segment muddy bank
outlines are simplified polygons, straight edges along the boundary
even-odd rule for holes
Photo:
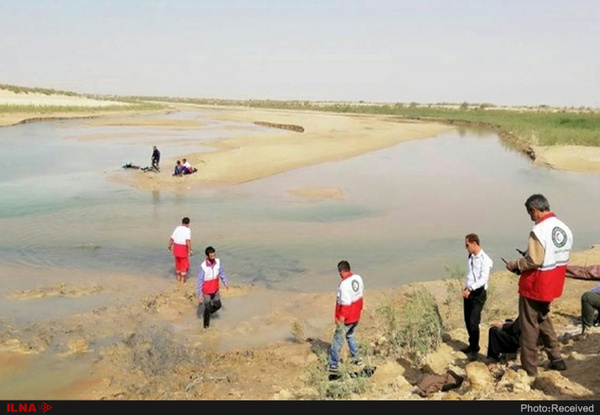
[[[328,399],[323,357],[329,345],[333,328],[332,315],[335,293],[310,294],[273,292],[252,286],[234,286],[222,291],[224,305],[208,329],[202,329],[193,277],[183,286],[169,280],[154,281],[144,289],[125,276],[115,276],[103,285],[90,275],[90,284],[69,280],[57,286],[39,287],[8,294],[11,300],[32,303],[44,295],[67,299],[79,296],[99,297],[107,295],[113,299],[83,312],[66,316],[49,316],[38,321],[18,324],[4,321],[0,342],[0,399],[117,399],[182,400]],[[377,369],[363,392],[346,398],[351,399],[439,400],[447,399],[528,400],[598,399],[600,395],[600,375],[593,369],[600,358],[600,334],[594,334],[585,339],[574,338],[580,311],[580,295],[598,282],[567,279],[564,295],[553,303],[551,312],[568,368],[562,373],[541,368],[537,379],[530,379],[518,370],[518,357],[489,372],[482,361],[468,362],[460,350],[467,340],[456,286],[451,280],[407,285],[384,291],[368,290],[358,338],[370,350],[365,360]],[[446,332],[443,344],[425,358],[425,366],[418,370],[407,358],[378,353],[384,347],[386,324],[379,309],[403,303],[411,291],[425,288],[437,299]],[[490,294],[483,314],[482,333],[492,321],[514,317],[517,300],[515,275],[499,270],[492,275]],[[460,389],[423,398],[415,393],[415,383],[426,373],[443,373],[450,369],[466,378]],[[594,248],[573,254],[572,264],[600,263],[600,249]],[[482,336],[482,353],[486,351],[487,337]]]

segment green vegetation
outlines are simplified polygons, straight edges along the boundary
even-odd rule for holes
[[[76,113],[80,112],[117,111],[144,110],[155,110],[164,108],[162,105],[158,104],[139,102],[141,103],[134,103],[131,105],[121,105],[99,106],[88,107],[76,106],[64,106],[42,105],[0,105],[0,113],[39,113],[43,114],[58,113]]]
[[[412,368],[423,372],[427,355],[436,351],[455,329],[465,329],[462,314],[463,305],[461,293],[465,270],[456,264],[452,267],[446,266],[448,276],[445,280],[447,293],[439,292],[436,287],[432,292],[425,286],[411,287],[399,297],[382,301],[374,310],[372,330],[364,332],[359,338],[359,346],[361,357],[367,366],[375,368],[387,360],[402,361],[409,364]],[[327,348],[323,342],[318,349],[313,344],[313,350],[318,358],[318,362],[309,366],[305,382],[307,386],[300,394],[299,399],[347,399],[355,394],[361,394],[370,387],[369,378],[357,376],[356,368],[343,358],[340,367],[340,380],[328,381],[327,362]],[[484,314],[484,322],[507,317],[501,314],[501,304],[506,300],[500,297],[491,279]],[[292,324],[292,330],[295,340],[305,339],[304,326],[295,320]],[[482,327],[482,335],[486,334],[486,329]],[[439,298],[432,293],[437,291]]]
[[[463,283],[466,270],[457,265],[453,269],[448,266],[445,266],[445,270],[450,275],[444,280],[446,284],[446,298],[443,303],[445,312],[444,316],[446,323],[446,328],[456,328],[449,322],[452,321],[451,314],[456,312],[456,310],[463,310],[463,305],[462,298],[460,294],[463,288]]]
[[[457,265],[453,268],[445,267],[446,271],[450,276],[444,280],[446,285],[446,297],[443,303],[445,329],[463,327],[463,319],[459,320],[460,324],[456,325],[456,320],[452,318],[452,313],[456,314],[456,310],[463,310],[463,302],[460,294],[463,288],[464,280],[466,273],[465,269]],[[482,320],[489,321],[505,318],[502,314],[503,306],[502,308],[503,299],[498,297],[496,293],[497,289],[493,279],[491,277],[488,286],[486,303],[482,313]]]
[[[436,300],[430,292],[423,288],[419,288],[409,293],[407,301],[398,308],[385,304],[379,307],[377,311],[383,318],[385,322],[384,334],[389,343],[391,354],[410,357],[416,366],[420,366],[424,357],[438,347],[442,342],[442,336],[444,328]]]
[[[46,95],[53,95],[55,94],[71,96],[83,96],[74,92],[58,90],[46,88],[28,87],[19,86],[4,84],[0,84],[0,89],[7,90],[18,94],[23,93],[25,94],[30,93],[38,93]]]
[[[318,359],[318,363],[310,366],[308,370],[306,383],[310,386],[310,396],[299,396],[300,399],[312,399],[316,400],[335,399],[348,399],[354,394],[360,394],[366,392],[369,386],[369,378],[362,376],[357,376],[356,368],[349,364],[342,362],[339,368],[339,372],[340,378],[334,381],[328,381],[328,354],[326,349],[320,349],[317,353]],[[359,344],[360,353],[365,353],[361,344]],[[309,395],[305,390],[304,394]]]
[[[262,108],[318,111],[339,113],[385,115],[410,120],[425,120],[474,127],[481,127],[496,131],[502,137],[517,144],[525,151],[529,145],[567,145],[600,146],[600,111],[586,107],[574,108],[553,108],[546,105],[520,108],[499,107],[490,103],[473,104],[465,102],[459,104],[453,103],[420,104],[415,102],[382,104],[378,103],[323,102],[305,101],[253,100],[238,100],[144,96],[114,96],[82,94],[45,88],[31,88],[4,84],[0,84],[0,88],[17,93],[29,93],[58,94],[104,100],[120,101],[140,105],[136,109],[159,109],[163,107],[156,102],[204,105],[239,106],[254,108]],[[2,112],[28,112],[43,107],[9,106],[2,106]],[[45,107],[43,112],[62,111],[75,111],[69,107]],[[101,110],[121,110],[124,108],[110,106]]]
[[[70,91],[66,91],[46,88],[28,87],[19,86],[4,84],[0,84],[0,90],[6,90],[18,94],[25,94],[34,93],[48,95],[59,95],[91,99],[102,101],[115,101],[130,104],[128,105],[116,105],[102,106],[84,107],[76,105],[63,105],[59,106],[53,105],[4,105],[0,104],[0,113],[28,113],[33,112],[45,114],[57,112],[65,113],[69,113],[85,111],[87,112],[106,111],[141,110],[153,110],[166,108],[164,104],[145,102],[135,99],[129,99],[125,97],[81,94]]]
[[[499,108],[490,103],[474,104],[451,104],[443,103],[426,105],[413,102],[409,104],[396,103],[392,104],[341,103],[325,102],[258,100],[239,101],[235,100],[152,97],[126,97],[132,100],[146,100],[187,103],[203,105],[241,106],[255,108],[263,108],[319,111],[341,113],[388,115],[405,119],[426,120],[469,126],[485,127],[495,131],[503,137],[515,140],[523,140],[530,145],[569,145],[600,146],[600,112],[587,108],[567,108],[557,109],[545,106],[516,109],[510,108]]]

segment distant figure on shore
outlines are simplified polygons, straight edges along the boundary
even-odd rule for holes
[[[183,166],[181,162],[181,160],[177,160],[176,164],[174,168],[173,176],[181,176],[183,173]]]
[[[160,155],[160,151],[158,150],[157,146],[153,146],[153,150],[151,158],[151,163],[153,168],[157,170],[159,170]]]
[[[183,165],[182,174],[184,174],[185,175],[194,173],[198,171],[197,168],[191,166],[191,164],[186,160],[188,159],[184,158],[182,160]]]

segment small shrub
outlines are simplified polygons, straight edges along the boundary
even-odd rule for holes
[[[336,380],[330,381],[328,377],[328,355],[327,351],[323,349],[318,352],[318,360],[317,364],[311,365],[308,370],[307,378],[307,382],[310,387],[313,394],[301,396],[301,398],[318,400],[333,399],[348,399],[354,394],[360,394],[366,392],[370,383],[367,377],[355,376],[355,369],[349,364],[342,362],[339,367],[339,372],[340,378]],[[359,344],[359,350],[362,345]]]
[[[461,293],[463,286],[463,281],[466,270],[457,265],[453,268],[445,266],[446,273],[449,275],[445,280],[446,286],[446,298],[443,303],[444,307],[444,321],[447,328],[452,328],[455,326],[451,323],[456,314],[456,310],[462,310],[463,307]]]
[[[482,313],[482,321],[488,321],[503,320],[508,317],[515,318],[511,315],[505,315],[506,311],[506,307],[507,299],[502,297],[498,294],[498,290],[491,277],[488,285],[487,298]],[[517,314],[517,310],[515,306],[515,315]]]
[[[400,323],[401,317],[398,309],[388,303],[384,303],[377,308],[376,312],[382,316],[382,320],[384,324],[384,328],[383,329],[386,342],[385,346],[388,350],[382,350],[382,354],[395,354],[401,350],[400,338],[397,334],[400,328]],[[379,345],[380,349],[385,345]]]
[[[406,318],[402,320],[399,333],[402,347],[411,354],[417,364],[420,365],[421,359],[430,352],[436,349],[442,341],[443,327],[442,319],[439,313],[438,305],[430,292],[422,288],[416,290],[402,309],[402,314]]]
[[[377,312],[382,315],[385,322],[385,333],[390,353],[400,355],[407,355],[412,358],[416,365],[420,366],[423,358],[441,344],[444,327],[435,298],[427,289],[420,288],[409,294],[407,301],[397,309],[386,303],[378,308]]]
[[[328,381],[326,392],[326,397],[332,399],[348,399],[354,394],[360,394],[365,392],[368,388],[369,383],[368,378],[362,377],[353,377],[347,369],[340,373],[340,379],[333,381]]]
[[[327,353],[325,349],[317,351],[317,355],[318,359],[317,363],[309,366],[307,374],[307,384],[315,393],[308,396],[303,396],[303,398],[322,400],[327,396],[327,390],[329,381],[328,378],[328,369],[327,371],[328,359]]]

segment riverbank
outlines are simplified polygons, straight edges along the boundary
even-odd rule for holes
[[[212,151],[167,157],[161,160],[162,172],[154,174],[122,175],[117,173],[112,178],[142,189],[180,191],[196,187],[232,185],[260,179],[298,168],[327,162],[341,160],[394,145],[405,141],[431,137],[452,128],[448,125],[411,121],[403,122],[393,118],[358,115],[326,114],[315,112],[301,112],[281,110],[202,107],[186,106],[186,110],[200,110],[216,119],[301,127],[303,131],[296,131],[290,128],[274,128],[267,134],[259,133],[214,140],[204,145],[212,147]],[[173,178],[172,173],[176,159],[185,157],[193,166],[199,168],[196,174]],[[96,120],[101,124],[104,120]]]
[[[368,104],[357,106],[340,105],[344,112],[337,112],[328,105],[313,104],[291,109],[280,109],[256,106],[206,105],[193,103],[151,102],[164,108],[150,109],[128,108],[128,104],[121,101],[97,100],[81,96],[44,94],[35,92],[21,93],[0,89],[0,126],[51,119],[80,118],[101,118],[182,109],[219,112],[219,117],[258,123],[289,125],[304,129],[303,133],[291,130],[278,136],[250,136],[233,140],[218,140],[213,143],[215,151],[207,154],[176,155],[163,161],[163,166],[173,167],[177,158],[184,157],[202,169],[202,174],[187,178],[189,182],[201,184],[233,184],[268,176],[299,167],[343,158],[382,148],[404,141],[432,135],[456,125],[488,126],[496,130],[503,139],[530,157],[535,165],[559,170],[600,173],[600,143],[595,135],[585,138],[586,145],[575,145],[569,137],[578,131],[572,129],[562,140],[558,134],[554,145],[546,145],[540,135],[555,133],[548,129],[554,124],[538,117],[570,117],[557,125],[576,125],[583,122],[592,126],[600,115],[592,111],[577,112],[571,109],[532,108],[470,108],[466,111],[443,106],[391,107],[382,104],[381,108]],[[165,174],[148,180],[148,176],[131,185],[141,188],[154,189],[167,187],[176,190],[181,187]],[[508,122],[512,113],[516,117],[536,117],[521,124]],[[6,108],[18,106],[20,110],[1,111],[3,104]],[[531,130],[530,125],[539,125],[540,131]],[[377,140],[365,140],[364,137],[377,137]],[[587,128],[586,134],[595,130]],[[235,169],[226,168],[233,165]]]
[[[600,334],[595,333],[584,339],[575,338],[580,310],[580,295],[599,282],[567,279],[563,296],[552,304],[552,316],[568,370],[560,372],[540,368],[539,377],[531,379],[518,369],[518,356],[490,372],[485,364],[487,329],[492,322],[515,317],[517,300],[517,277],[503,270],[492,273],[489,293],[482,319],[481,355],[479,361],[469,362],[459,350],[468,342],[461,311],[460,279],[410,284],[383,291],[367,289],[363,316],[357,335],[365,362],[377,369],[371,378],[337,383],[327,381],[324,358],[332,336],[334,293],[315,294],[271,291],[259,287],[234,285],[221,291],[223,307],[214,318],[209,329],[202,329],[202,321],[196,305],[195,277],[179,287],[174,281],[155,281],[140,288],[138,281],[125,275],[81,275],[65,270],[62,274],[62,283],[9,293],[11,300],[32,304],[42,298],[70,301],[79,297],[112,296],[119,300],[113,305],[88,312],[44,318],[43,322],[17,325],[5,323],[0,338],[0,399],[178,400],[296,400],[300,399],[419,400],[596,400],[600,398],[600,375],[595,368],[600,358]],[[386,352],[389,312],[397,314],[409,297],[423,289],[435,298],[444,327],[443,342],[418,365],[406,355]],[[445,374],[450,369],[466,379],[460,388],[423,398],[415,393],[415,386],[426,374]],[[600,264],[600,246],[573,254],[572,265]],[[59,379],[48,380],[56,367],[63,367]]]
[[[19,324],[4,322],[0,340],[0,388],[8,399],[100,399],[187,400],[330,399],[333,385],[326,381],[322,360],[333,330],[332,315],[335,293],[276,292],[252,286],[233,286],[222,292],[224,305],[208,331],[202,329],[197,313],[194,277],[184,286],[178,286],[170,279],[146,281],[145,285],[128,275],[84,274],[55,268],[50,271],[36,268],[35,287],[7,294],[11,302],[25,304],[30,311],[36,307],[44,313],[41,319]],[[510,368],[517,360],[503,367],[503,376],[494,379],[482,362],[469,363],[459,351],[466,339],[457,280],[405,285],[384,291],[368,290],[364,317],[357,336],[370,351],[365,360],[378,368],[360,392],[335,395],[343,399],[423,399],[413,393],[415,382],[426,373],[443,373],[450,368],[469,380],[458,391],[433,395],[430,399],[494,399],[498,400],[573,399],[598,399],[600,381],[594,368],[599,359],[598,334],[581,341],[567,336],[575,327],[580,311],[579,296],[595,282],[568,280],[564,295],[553,304],[552,315],[561,338],[568,367],[567,372],[543,371],[537,383]],[[268,176],[282,168],[307,165],[363,152],[450,127],[433,123],[405,122],[394,117],[212,107],[194,107],[228,119],[301,126],[304,131],[273,130],[270,138],[250,136],[217,142],[209,168],[195,176],[171,178],[167,158],[162,163],[166,176],[158,188],[178,190],[180,184],[220,186]],[[425,359],[425,366],[417,370],[404,355],[381,355],[387,329],[380,310],[402,304],[413,290],[424,288],[435,296],[445,327],[444,342]],[[481,326],[485,329],[492,320],[514,317],[516,306],[516,278],[499,267],[492,277],[490,297]],[[74,298],[114,298],[114,303],[81,313],[58,312]],[[574,253],[572,264],[588,265],[600,262],[600,248]],[[310,197],[339,197],[334,189],[301,189]],[[115,125],[114,117],[101,117],[90,120],[97,124]],[[206,163],[207,153],[189,156],[202,168]],[[132,183],[141,188],[153,188],[155,182],[138,182],[136,177]],[[37,302],[40,298],[61,306],[44,308]],[[276,159],[288,157],[287,152],[294,154],[279,166]],[[144,180],[161,175],[141,174]],[[24,268],[18,278],[32,271]],[[276,169],[262,165],[274,162]],[[238,170],[236,163],[248,163]],[[228,166],[231,172],[218,169]],[[187,128],[184,122],[176,127]]]
[[[15,92],[0,88],[0,127],[4,127],[29,122],[66,119],[80,119],[112,116],[116,114],[133,116],[143,113],[161,111],[156,108],[146,108],[142,105],[113,100],[106,100],[94,99],[74,94],[50,94],[31,91]]]

